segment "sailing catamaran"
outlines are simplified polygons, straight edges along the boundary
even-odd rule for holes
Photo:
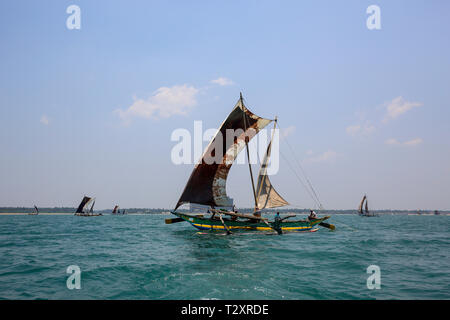
[[[200,162],[196,165],[175,208],[171,213],[179,218],[166,219],[167,224],[186,221],[190,223],[196,228],[202,230],[225,230],[229,235],[233,229],[258,230],[274,230],[279,233],[287,231],[318,231],[318,225],[333,229],[334,226],[324,223],[329,217],[311,218],[304,220],[285,220],[293,216],[287,216],[277,221],[270,221],[266,218],[261,216],[261,210],[285,206],[289,204],[272,186],[267,173],[267,168],[270,157],[274,130],[260,169],[257,181],[257,187],[255,188],[250,160],[250,155],[248,145],[249,141],[261,130],[273,121],[275,130],[277,123],[277,119],[272,120],[259,117],[245,107],[241,93],[240,98],[232,111],[222,124],[214,137],[204,152]],[[246,147],[254,201],[254,212],[250,214],[239,213],[235,210],[223,209],[233,207],[233,201],[226,195],[226,182],[229,171],[238,154]],[[205,205],[210,208],[205,214],[187,214],[176,211],[180,206],[187,203]],[[225,139],[230,128],[234,133],[232,139]]]
[[[28,213],[28,215],[38,215],[39,213],[39,211],[36,205],[34,207],[34,212]]]
[[[368,202],[367,197],[365,194],[361,201],[358,208],[358,213],[360,216],[371,217],[378,216],[372,212],[373,213],[370,213],[368,207]],[[364,210],[363,212],[363,208],[364,206]]]
[[[95,216],[101,216],[102,214],[100,213],[96,214],[93,212],[93,208],[95,204],[95,198],[84,196],[79,206],[76,211],[75,216],[90,216],[88,217]],[[88,208],[89,204],[93,203],[92,204],[89,210]]]

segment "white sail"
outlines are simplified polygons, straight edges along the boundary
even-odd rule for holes
[[[271,183],[267,174],[267,168],[269,161],[271,153],[271,148],[273,137],[269,144],[263,161],[261,167],[258,177],[256,192],[257,200],[257,209],[272,208],[285,206],[290,204],[285,200],[281,196],[273,187]]]

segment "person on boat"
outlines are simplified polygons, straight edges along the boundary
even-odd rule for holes
[[[273,225],[273,229],[280,235],[282,234],[281,222],[282,220],[279,214],[279,212],[278,211],[274,219]]]
[[[311,219],[317,219],[317,217],[316,213],[312,210],[310,210],[310,214],[308,218]]]

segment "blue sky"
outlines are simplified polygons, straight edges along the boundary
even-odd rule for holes
[[[98,208],[111,208],[116,202],[123,207],[174,207],[194,165],[173,165],[170,154],[175,144],[169,138],[176,128],[193,129],[194,120],[203,120],[204,129],[217,127],[229,113],[242,91],[250,109],[260,116],[272,118],[277,114],[281,128],[290,128],[288,139],[317,191],[325,208],[344,209],[356,207],[363,194],[367,193],[373,209],[449,209],[450,173],[450,58],[450,2],[444,1],[74,1],[1,1],[0,6],[0,147],[0,206],[76,206],[84,194],[96,196]],[[282,162],[280,172],[271,178],[280,193],[293,204],[311,208],[314,204],[288,168]],[[252,206],[252,195],[246,166],[236,166],[231,169],[227,190],[238,206]],[[81,30],[66,29],[67,8],[71,3],[81,7]],[[381,30],[368,30],[366,8],[374,3],[381,8]],[[169,93],[180,92],[180,100],[168,102],[156,94],[161,87]],[[139,112],[127,112],[140,100]],[[156,110],[148,118],[142,111]]]

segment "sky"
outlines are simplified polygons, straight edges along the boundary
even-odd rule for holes
[[[0,1],[0,206],[77,206],[84,194],[95,196],[97,209],[112,208],[116,203],[122,207],[174,208],[194,164],[173,164],[171,151],[177,143],[170,139],[174,130],[184,128],[193,133],[194,121],[202,121],[203,128],[217,128],[231,111],[241,91],[250,110],[260,116],[272,119],[276,116],[296,159],[301,163],[326,209],[354,209],[366,193],[371,209],[450,210],[450,36],[450,1],[426,1],[249,1],[27,1]],[[314,207],[314,203],[282,158],[279,172],[270,178],[277,190],[292,204],[306,208]],[[226,189],[238,207],[251,207],[253,201],[248,169],[245,165],[232,166]],[[380,29],[368,29],[366,8],[376,4],[380,9]],[[80,8],[80,29],[68,29],[67,20],[74,13],[65,11],[73,4]],[[288,156],[291,152],[282,141],[279,149]]]

